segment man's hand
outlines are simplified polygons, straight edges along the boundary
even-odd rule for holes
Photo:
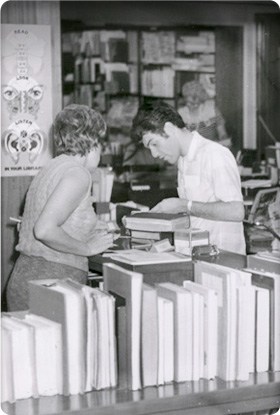
[[[189,202],[185,199],[173,198],[167,198],[158,203],[156,206],[151,209],[151,212],[160,213],[160,212],[169,213],[186,213],[187,211],[187,202]]]

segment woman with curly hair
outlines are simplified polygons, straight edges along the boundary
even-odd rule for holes
[[[9,311],[28,309],[28,284],[30,280],[47,278],[62,279],[68,277],[85,284],[87,280],[88,268],[88,257],[102,252],[109,248],[113,242],[113,236],[106,231],[105,223],[101,227],[92,206],[93,201],[91,194],[92,185],[91,172],[98,166],[100,158],[100,143],[106,132],[106,125],[101,115],[97,112],[84,105],[73,104],[64,108],[57,116],[54,123],[54,136],[57,152],[57,156],[44,167],[33,180],[27,194],[19,237],[19,242],[16,249],[20,254],[8,283],[7,290],[7,303]]]
[[[181,107],[178,111],[182,118],[188,130],[192,131],[196,130],[204,137],[214,141],[217,141],[227,146],[231,144],[225,128],[225,121],[220,111],[216,106],[214,100],[210,100],[202,84],[197,81],[191,81],[184,84],[182,88],[182,93],[185,105]]]

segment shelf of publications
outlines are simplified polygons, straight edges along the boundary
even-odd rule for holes
[[[141,415],[155,415],[160,414],[171,415],[201,415],[240,414],[249,412],[275,409],[280,407],[280,372],[272,372],[252,373],[248,381],[236,381],[226,382],[217,377],[212,380],[202,380],[167,384],[163,386],[153,387],[147,387],[137,391],[118,388],[94,391],[79,395],[64,396],[60,395],[19,400],[14,403],[6,403],[2,404],[3,411],[10,415],[87,415],[91,414],[98,415],[109,415],[113,414],[126,415],[136,414]],[[233,268],[242,269],[246,266],[247,260],[246,256],[232,253],[222,250],[219,255],[204,260],[222,265],[226,265]],[[92,257],[90,263],[91,270],[97,271],[96,257]],[[101,257],[99,262],[103,263]]]
[[[2,404],[2,410],[10,415],[79,415],[109,415],[113,414],[129,415],[133,413],[138,415],[151,414],[201,415],[234,414],[254,411],[274,409],[280,407],[280,372],[266,372],[251,375],[249,381],[237,382],[224,382],[218,378],[208,381],[201,379],[195,382],[174,383],[156,387],[149,387],[136,391],[132,391],[124,389],[115,389],[89,392],[82,395],[41,397],[37,399],[18,400],[13,404]]]

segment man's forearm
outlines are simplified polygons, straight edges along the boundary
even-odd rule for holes
[[[238,222],[243,221],[244,217],[244,209],[243,202],[236,201],[226,202],[210,202],[206,203],[193,201],[190,212],[186,209],[187,212],[194,216],[199,217],[206,219],[218,221],[229,221]],[[188,206],[188,201],[185,199],[185,205]]]
[[[176,213],[187,213],[197,217],[199,217],[210,220],[219,221],[226,221],[239,222],[243,221],[244,217],[244,209],[243,202],[239,201],[224,202],[220,201],[214,202],[203,202],[191,201],[187,199],[175,198],[167,198],[157,204],[151,211],[157,212]]]

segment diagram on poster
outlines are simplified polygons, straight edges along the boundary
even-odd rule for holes
[[[52,88],[51,65],[51,41],[50,26],[34,25],[25,25],[3,24],[2,29],[2,89],[1,93],[2,113],[2,126],[1,137],[2,155],[1,172],[3,176],[35,175],[52,156],[52,141],[50,135],[52,120]]]

